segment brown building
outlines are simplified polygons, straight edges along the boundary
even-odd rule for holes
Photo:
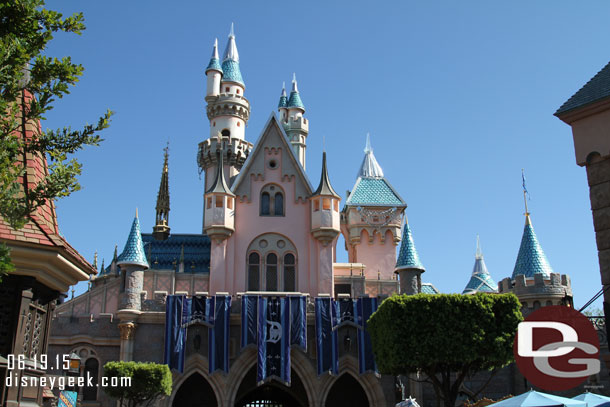
[[[16,270],[3,278],[0,284],[0,392],[0,405],[4,407],[27,405],[31,406],[42,405],[43,399],[43,388],[36,386],[20,387],[21,376],[42,377],[45,373],[40,364],[33,362],[47,353],[49,328],[52,311],[63,293],[67,292],[70,286],[87,279],[96,271],[60,234],[53,202],[48,202],[30,215],[27,223],[22,229],[16,230],[10,227],[7,222],[0,218],[0,242],[5,243],[11,250],[10,256]],[[44,156],[28,153],[22,158],[26,173],[21,179],[24,189],[35,187],[48,173],[47,161]],[[39,123],[25,123],[19,131],[28,140],[41,131]],[[25,369],[8,370],[7,362],[13,355],[24,355]],[[6,375],[12,375],[12,385],[7,385]],[[22,97],[26,101],[32,96],[24,91]]]

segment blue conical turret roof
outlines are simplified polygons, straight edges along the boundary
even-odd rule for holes
[[[418,254],[416,250],[413,238],[408,222],[405,220],[401,245],[395,269],[396,272],[402,269],[418,269],[423,272],[425,269],[419,258]]]
[[[132,265],[141,266],[147,269],[149,265],[146,258],[140,228],[137,212],[133,222],[130,233],[122,253],[117,257],[117,265]]]
[[[535,274],[543,274],[547,279],[553,271],[539,243],[535,233],[528,213],[526,213],[526,221],[520,247],[518,255],[512,276],[513,280],[518,275],[525,275],[525,277],[534,277]]]
[[[222,73],[222,69],[220,63],[218,52],[217,44],[218,40],[216,38],[215,41],[210,61],[205,71],[206,75],[208,71],[213,70],[220,71],[218,72]]]
[[[287,107],[287,100],[288,102],[285,86],[285,82],[283,85],[282,91],[278,105],[278,109],[280,108]]]
[[[489,273],[486,266],[480,246],[479,239],[477,235],[477,251],[475,257],[475,263],[471,277],[462,294],[473,294],[479,292],[497,292],[497,285]]]
[[[290,96],[287,103],[287,107],[291,108],[299,108],[305,110],[304,104],[303,103],[300,97],[297,84],[296,76],[297,75],[293,74],[292,86],[292,90],[290,94]]]
[[[228,42],[225,51],[222,64],[222,69],[223,75],[222,82],[235,82],[245,86],[241,73],[239,65],[239,56],[236,45],[234,32],[232,23]]]

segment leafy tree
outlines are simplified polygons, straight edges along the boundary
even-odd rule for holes
[[[382,373],[396,375],[420,372],[425,374],[446,407],[454,407],[460,387],[466,378],[479,371],[498,369],[513,361],[513,342],[518,323],[523,319],[517,297],[511,294],[480,294],[473,295],[448,294],[434,295],[393,296],[385,300],[367,322],[378,367]]]
[[[74,130],[68,126],[61,129],[40,131],[39,123],[52,108],[55,101],[69,93],[69,88],[78,81],[83,72],[83,67],[72,62],[70,57],[56,58],[42,54],[56,32],[67,32],[79,34],[85,29],[82,13],[77,13],[65,19],[60,12],[44,9],[44,0],[11,0],[0,2],[0,216],[14,228],[21,228],[27,221],[29,215],[49,201],[66,196],[81,188],[76,178],[81,172],[81,165],[76,159],[67,157],[87,145],[97,145],[101,140],[97,132],[107,127],[112,112],[108,111],[98,120],[96,125],[85,125],[82,129]],[[29,155],[49,158],[48,174],[35,185],[26,185],[22,178],[26,171],[23,158]]]
[[[107,383],[113,383],[112,378],[117,378],[119,384],[121,378],[126,377],[132,378],[129,386],[121,387],[105,387],[104,390],[109,396],[118,400],[121,407],[134,407],[138,405],[148,406],[171,394],[172,388],[172,376],[169,367],[163,364],[136,362],[109,362],[104,365],[104,376],[108,377]]]

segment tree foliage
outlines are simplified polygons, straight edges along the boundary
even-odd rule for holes
[[[523,319],[517,297],[511,294],[479,294],[471,295],[456,294],[397,296],[386,299],[367,323],[378,368],[383,373],[395,375],[418,372],[425,374],[446,406],[453,406],[464,379],[481,370],[491,370],[501,368],[513,360],[513,342],[518,323]]]
[[[68,156],[88,145],[97,145],[101,140],[97,133],[108,126],[112,112],[108,111],[93,125],[86,124],[82,129],[74,130],[68,126],[54,130],[38,131],[38,124],[53,107],[54,102],[69,93],[70,87],[76,83],[83,72],[83,67],[72,62],[69,56],[58,58],[42,54],[55,33],[62,32],[80,34],[85,28],[83,15],[79,12],[65,19],[60,12],[44,9],[44,0],[12,0],[0,2],[0,214],[14,229],[22,228],[29,215],[49,201],[66,196],[80,188],[77,177],[81,172],[81,164],[75,159]],[[21,178],[25,173],[24,158],[29,154],[48,158],[48,174],[34,185],[24,185]],[[26,137],[26,129],[34,132]]]
[[[123,387],[105,387],[104,391],[111,397],[119,400],[120,406],[133,407],[139,405],[143,405],[147,406],[171,394],[172,388],[172,376],[169,367],[164,364],[136,362],[118,362],[109,362],[104,365],[104,376],[109,378],[107,383],[112,383],[112,377],[118,378],[120,384],[120,378],[125,377],[131,377],[131,385]]]

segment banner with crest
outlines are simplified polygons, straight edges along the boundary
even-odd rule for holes
[[[259,385],[273,378],[289,386],[291,381],[290,372],[291,367],[290,358],[290,299],[285,297],[283,298],[271,297],[259,297],[258,304],[258,349],[257,382]]]

